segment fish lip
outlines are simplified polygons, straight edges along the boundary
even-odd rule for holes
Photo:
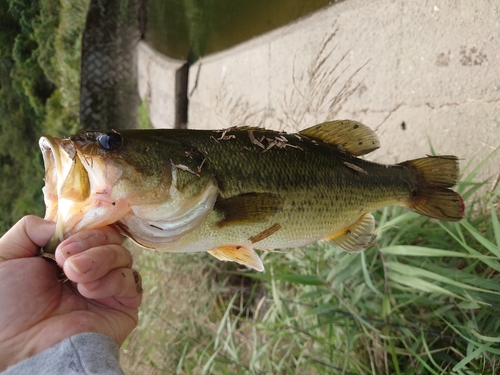
[[[77,152],[74,145],[70,140],[57,138],[49,136],[42,136],[39,141],[39,146],[42,152],[46,173],[49,171],[50,177],[55,177],[58,183],[64,182],[64,180],[67,176],[64,170],[63,159],[71,159],[72,162],[77,156]],[[66,151],[63,154],[60,150]],[[55,175],[52,173],[55,172]]]
[[[64,139],[48,136],[44,136],[39,139],[39,144],[42,154],[45,167],[45,179],[47,193],[54,194],[57,199],[61,196],[61,189],[66,180],[70,175],[72,166],[77,158],[82,160],[74,143],[71,139]],[[89,177],[89,171],[84,163],[85,172]]]
[[[56,221],[58,208],[58,193],[57,186],[62,169],[60,157],[60,152],[58,143],[56,139],[50,136],[42,136],[39,141],[39,146],[41,150],[45,169],[45,185],[42,190],[44,195],[44,200],[46,207],[45,219],[47,220]]]

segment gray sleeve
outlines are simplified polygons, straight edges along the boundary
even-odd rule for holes
[[[119,363],[119,347],[111,338],[97,333],[82,333],[71,337],[48,349],[9,368],[0,375],[48,374],[55,375],[72,374],[86,375],[89,374],[124,374]]]

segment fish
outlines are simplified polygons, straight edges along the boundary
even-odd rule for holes
[[[450,155],[428,156],[391,165],[367,161],[361,157],[381,147],[374,130],[361,123],[351,120],[336,120],[315,125],[293,134],[256,127],[242,126],[219,130],[169,129],[104,131],[81,131],[67,138],[44,136],[39,141],[45,167],[45,185],[43,189],[46,212],[45,219],[56,221],[56,233],[45,251],[53,252],[59,242],[79,231],[114,224],[127,236],[142,247],[170,252],[206,252],[223,261],[233,261],[257,271],[264,271],[263,263],[255,250],[269,251],[303,246],[319,241],[325,241],[342,250],[353,253],[362,251],[370,246],[375,236],[375,220],[371,212],[390,205],[403,206],[422,215],[445,221],[459,221],[463,216],[465,207],[462,197],[451,189],[457,182],[459,171],[458,157]]]

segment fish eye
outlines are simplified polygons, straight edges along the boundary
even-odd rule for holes
[[[114,132],[108,132],[110,133],[105,133],[101,135],[98,137],[98,141],[101,147],[107,150],[112,151],[119,149],[122,146],[123,142],[122,136],[118,133]]]

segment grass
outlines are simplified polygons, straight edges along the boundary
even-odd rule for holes
[[[500,189],[482,199],[469,204],[465,219],[458,223],[438,222],[397,207],[391,207],[377,213],[377,237],[372,247],[359,254],[348,254],[322,243],[281,253],[262,253],[266,272],[261,274],[243,270],[232,264],[222,263],[204,254],[161,254],[135,250],[137,266],[144,277],[145,300],[141,313],[141,322],[124,347],[121,360],[128,374],[176,373],[181,374],[267,374],[271,373],[292,374],[493,374],[500,370],[500,225],[498,215],[500,208]],[[472,182],[477,167],[459,185],[458,189],[468,200],[481,185]]]

